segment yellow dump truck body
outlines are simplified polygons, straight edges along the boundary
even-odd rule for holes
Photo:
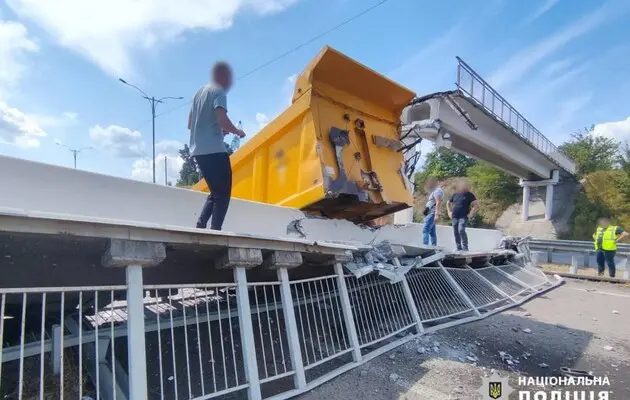
[[[292,104],[231,156],[233,175],[232,195],[237,198],[297,208],[331,217],[360,221],[370,220],[412,206],[413,198],[404,172],[404,160],[401,148],[399,125],[401,111],[414,97],[414,93],[327,46],[309,64],[296,80]],[[195,190],[209,191],[204,180],[194,186]]]

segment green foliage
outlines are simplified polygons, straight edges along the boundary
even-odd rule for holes
[[[475,186],[476,196],[479,198],[492,199],[497,201],[506,206],[518,201],[520,196],[520,186],[517,178],[484,162],[479,162],[469,168],[467,172],[470,183]]]
[[[626,174],[630,175],[630,145],[629,143],[625,143],[621,148],[619,152],[618,161],[619,166],[621,170],[623,170]]]
[[[612,170],[618,158],[618,154],[620,150],[620,144],[613,139],[593,134],[594,126],[590,127],[571,135],[571,139],[559,147],[564,152],[576,162],[577,167],[577,171],[576,175],[580,178],[590,173],[598,171],[603,171]]]
[[[181,158],[182,158],[184,162],[180,171],[180,176],[176,184],[178,186],[191,186],[199,181],[199,174],[196,163],[191,155],[189,146],[185,144],[183,149],[178,150]]]
[[[572,229],[567,235],[567,239],[582,240],[591,240],[598,218],[605,216],[611,217],[614,223],[630,230],[630,200],[623,188],[628,184],[628,176],[624,170],[618,169],[609,171],[598,171],[586,176],[583,184],[584,192],[579,195],[576,201],[575,208],[571,220]]]
[[[443,148],[439,148],[427,154],[421,172],[417,173],[414,178],[416,187],[422,187],[427,178],[431,176],[441,180],[453,177],[459,177],[466,176],[466,172],[468,168],[475,164],[475,160],[471,158],[448,149]]]
[[[630,146],[627,142],[623,147],[621,151],[618,159],[618,163],[621,171],[623,171],[626,177],[622,179],[620,189],[628,201],[630,201]]]
[[[471,226],[480,227],[494,227],[494,224],[507,207],[514,203],[519,201],[521,196],[521,189],[517,178],[484,162],[478,162],[469,168],[467,172],[469,181],[478,200],[479,206],[479,218],[470,221]]]

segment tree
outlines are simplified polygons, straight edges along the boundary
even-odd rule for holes
[[[622,191],[626,198],[630,200],[630,144],[625,143],[619,155],[618,163],[619,167],[624,174],[621,180],[621,185],[620,190]]]
[[[629,143],[625,143],[621,148],[620,153],[619,151],[618,163],[619,167],[627,174],[630,176],[630,145]]]
[[[579,193],[571,219],[571,230],[567,235],[569,239],[582,240],[592,240],[591,236],[595,229],[597,219],[603,216],[611,217],[614,224],[620,225],[626,229],[630,229],[630,203],[627,195],[624,191],[624,187],[627,183],[627,174],[621,169],[606,171],[598,171],[588,175],[584,180],[583,188],[585,192]]]
[[[496,168],[485,162],[479,162],[469,168],[467,172],[470,182],[475,188],[477,197],[495,200],[503,206],[508,206],[518,201],[520,196],[520,186],[517,178],[503,171]]]
[[[180,171],[180,176],[176,184],[178,186],[192,186],[200,180],[199,175],[198,169],[195,161],[190,152],[189,146],[185,144],[183,149],[178,150],[181,158],[182,158],[184,162]]]
[[[448,178],[465,176],[469,167],[475,165],[476,161],[469,157],[445,148],[440,148],[432,151],[427,154],[421,171],[415,175],[415,181],[416,187],[422,187],[427,178],[432,176],[440,180]]]
[[[571,139],[560,146],[560,150],[564,152],[576,162],[577,170],[576,175],[580,178],[590,173],[597,171],[604,171],[613,169],[617,160],[620,149],[620,143],[613,139],[593,134],[594,129],[594,125],[589,128],[586,128],[571,135]]]

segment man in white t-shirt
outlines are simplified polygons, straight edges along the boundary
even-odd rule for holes
[[[444,194],[443,190],[438,185],[438,180],[430,176],[426,183],[427,191],[429,195],[424,211],[423,242],[426,245],[430,245],[437,246],[437,241],[436,228],[435,224],[439,219],[439,215]]]

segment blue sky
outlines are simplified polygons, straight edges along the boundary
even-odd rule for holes
[[[157,119],[158,182],[164,182],[164,156],[168,157],[169,180],[175,181],[179,163],[175,150],[188,141],[186,125],[189,98],[207,80],[209,67],[218,59],[229,60],[238,77],[373,5],[374,0],[93,0],[0,0],[0,154],[68,166],[72,166],[72,154],[56,142],[75,148],[94,147],[79,154],[78,168],[150,181],[151,126],[149,105],[137,92],[117,81],[120,76],[154,96],[182,96],[186,99],[159,105],[158,113],[169,111]],[[390,0],[370,12],[239,81],[228,97],[229,114],[234,121],[242,120],[249,136],[289,105],[293,78],[324,45],[330,45],[421,94],[455,88],[456,56],[461,56],[551,140],[560,144],[572,131],[597,123],[597,133],[623,140],[630,139],[630,14],[630,3],[623,0],[596,1],[576,0],[447,0],[440,2],[417,0]]]

